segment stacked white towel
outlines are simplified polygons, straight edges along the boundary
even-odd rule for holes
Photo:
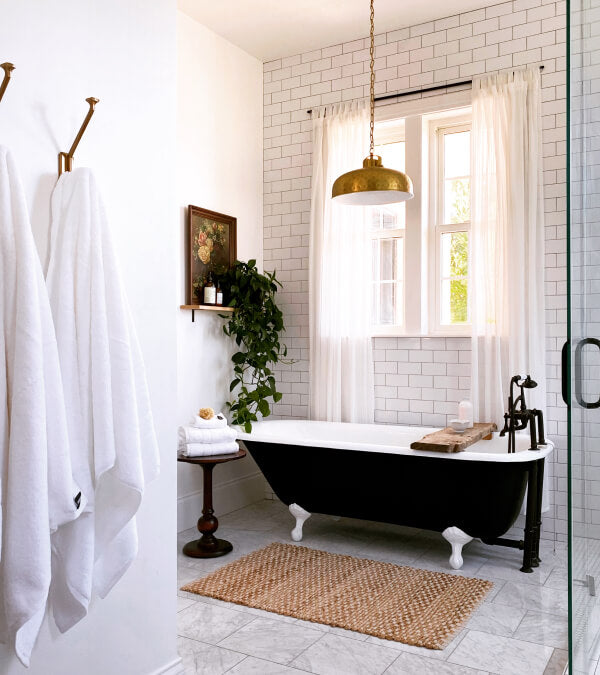
[[[183,457],[196,457],[235,453],[239,449],[236,441],[237,431],[227,426],[227,422],[224,416],[220,413],[210,420],[206,420],[197,416],[192,421],[190,426],[181,426],[178,430],[178,454]]]

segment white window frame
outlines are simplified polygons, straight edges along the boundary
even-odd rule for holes
[[[444,178],[444,148],[443,137],[447,134],[471,130],[471,116],[463,114],[429,121],[429,179],[431,188],[429,194],[429,212],[432,216],[429,232],[430,265],[429,270],[429,307],[434,309],[429,318],[429,331],[430,335],[461,336],[469,336],[471,332],[470,320],[464,324],[454,325],[441,323],[441,270],[442,266],[441,247],[442,235],[446,233],[467,231],[469,239],[469,263],[470,261],[471,233],[471,223],[449,224],[444,223],[443,202]],[[470,297],[470,283],[468,279],[468,297]]]
[[[436,287],[432,272],[435,264],[432,260],[435,251],[430,214],[435,214],[436,197],[434,193],[435,182],[431,178],[433,145],[431,135],[431,125],[443,126],[468,123],[471,119],[470,89],[447,94],[376,107],[375,145],[379,145],[410,138],[410,148],[406,147],[405,171],[412,178],[414,189],[414,198],[406,202],[406,217],[404,233],[404,325],[372,325],[373,337],[383,336],[424,337],[431,336],[470,336],[470,327],[466,324],[458,326],[441,326],[434,321],[439,314],[432,304]],[[438,167],[438,159],[433,156],[434,167]]]
[[[406,287],[407,267],[406,244],[406,228],[408,221],[406,215],[405,228],[372,230],[371,239],[396,239],[401,238],[403,242],[403,262],[402,267],[404,275],[402,282],[402,289],[401,308],[403,324],[372,324],[372,332],[373,336],[392,336],[405,334],[407,317],[406,313]],[[390,123],[377,125],[375,133],[375,145],[377,146],[394,143],[405,142],[405,120],[394,120]],[[372,279],[372,284],[377,283]]]
[[[402,270],[405,277],[401,280],[402,288],[402,296],[400,300],[400,305],[403,323],[399,324],[374,324],[373,329],[379,335],[395,335],[404,329],[406,318],[405,290],[406,284],[406,255],[405,228],[398,228],[396,229],[384,229],[374,230],[371,234],[371,241],[386,239],[402,239],[402,253],[403,257],[402,264]],[[372,285],[382,282],[373,279]]]

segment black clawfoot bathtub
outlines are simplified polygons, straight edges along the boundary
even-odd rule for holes
[[[507,454],[506,440],[495,434],[492,440],[478,442],[462,453],[450,454],[410,450],[410,444],[433,430],[428,428],[283,420],[256,422],[251,434],[240,433],[239,437],[245,444],[279,499],[287,505],[297,521],[292,536],[297,541],[302,538],[302,525],[311,512],[391,523],[441,532],[452,546],[451,566],[460,569],[462,546],[475,537],[487,543],[514,547],[524,550],[522,571],[529,572],[539,564],[539,546],[544,459],[553,449],[552,443],[530,452],[528,435],[518,436],[515,454]],[[529,484],[524,542],[501,538],[514,523],[520,511]]]

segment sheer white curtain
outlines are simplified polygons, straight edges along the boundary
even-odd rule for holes
[[[472,246],[471,252],[472,392],[475,419],[502,424],[507,402],[509,380],[512,376],[529,374],[538,384],[537,389],[527,390],[528,406],[544,409],[546,405],[544,279],[544,214],[543,210],[540,99],[540,72],[537,68],[481,78],[474,81],[472,107],[472,179],[471,196]]]
[[[365,207],[339,205],[331,199],[332,184],[338,176],[361,166],[369,144],[369,127],[368,106],[364,100],[313,110],[313,163],[309,271],[310,337],[310,418],[320,420],[369,423],[374,421],[374,385],[371,335],[372,267],[371,241],[368,218],[371,211]]]

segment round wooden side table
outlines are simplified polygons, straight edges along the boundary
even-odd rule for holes
[[[183,553],[188,556],[196,558],[210,558],[222,556],[230,552],[233,548],[232,544],[225,540],[216,538],[214,535],[218,528],[218,522],[213,510],[212,477],[214,467],[218,464],[240,459],[246,456],[246,449],[240,448],[238,452],[230,454],[196,457],[178,457],[178,461],[199,465],[203,468],[203,506],[202,515],[198,521],[197,527],[202,536],[199,540],[190,541],[183,548]]]

